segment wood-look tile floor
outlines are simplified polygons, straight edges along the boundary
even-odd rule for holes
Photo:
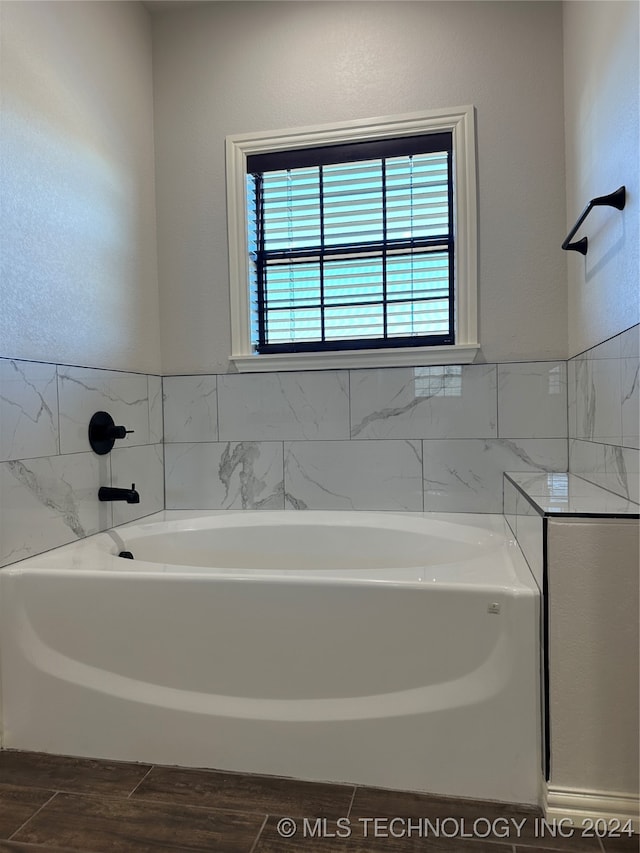
[[[638,853],[638,837],[587,838],[577,828],[571,837],[541,837],[541,813],[527,807],[382,790],[350,785],[318,783],[264,776],[69,757],[5,750],[0,753],[0,852],[30,853],[111,853],[217,853],[325,853],[333,850],[348,853],[532,853],[555,850],[571,853]]]

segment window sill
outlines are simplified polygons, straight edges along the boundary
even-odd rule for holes
[[[447,364],[468,364],[473,362],[480,348],[479,344],[458,344],[460,345],[422,348],[414,348],[410,347],[391,350],[362,350],[315,353],[293,353],[270,355],[250,355],[232,356],[231,360],[239,372],[269,372],[303,370],[313,370],[440,365]]]

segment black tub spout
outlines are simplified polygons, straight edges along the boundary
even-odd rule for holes
[[[130,504],[135,504],[140,502],[140,498],[139,494],[135,489],[135,484],[132,484],[131,489],[127,489],[110,487],[100,487],[98,494],[99,501],[125,501]]]

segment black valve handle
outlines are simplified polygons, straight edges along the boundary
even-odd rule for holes
[[[127,434],[135,432],[132,430],[127,430],[123,425],[116,426],[111,415],[106,412],[98,411],[92,417],[89,425],[88,434],[89,442],[93,451],[99,455],[104,455],[110,452],[114,445],[116,439],[121,439],[125,438]]]

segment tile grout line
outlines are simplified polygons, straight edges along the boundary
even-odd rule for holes
[[[254,853],[257,847],[259,841],[261,837],[263,831],[267,823],[269,815],[265,814],[263,821],[251,847],[247,853]]]
[[[357,790],[358,786],[354,785],[353,790],[350,801],[346,816],[350,819],[351,813]]]
[[[130,799],[140,786],[154,769],[156,765],[151,765],[148,770],[144,775],[133,788],[126,796],[125,799]]]
[[[33,814],[12,833],[7,840],[11,840],[28,825],[28,823],[32,820],[56,797],[59,792],[54,790],[54,793],[48,798],[46,802],[41,805]]]

